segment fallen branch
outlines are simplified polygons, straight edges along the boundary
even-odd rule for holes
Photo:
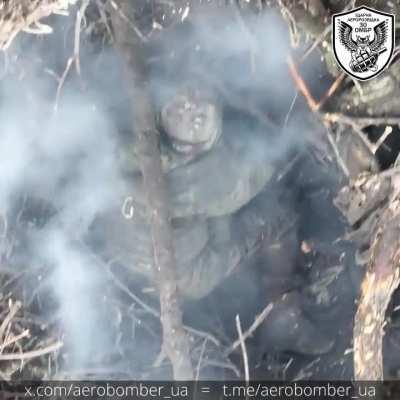
[[[131,27],[121,15],[132,15],[132,4],[125,0],[119,0],[118,9],[112,8],[111,15],[115,38],[115,45],[123,61],[124,77],[131,104],[132,120],[132,127],[137,136],[137,153],[142,174],[149,208],[152,216],[151,226],[155,264],[155,270],[160,296],[161,320],[163,331],[163,349],[172,363],[174,378],[178,380],[190,380],[194,377],[190,355],[188,338],[182,324],[182,315],[178,300],[178,293],[176,279],[176,270],[172,228],[170,222],[166,185],[162,171],[161,159],[159,147],[159,134],[156,127],[155,114],[148,88],[149,84],[144,64],[143,41],[139,34],[135,37]]]
[[[360,126],[358,122],[354,118],[350,117],[340,114],[332,114],[328,113],[323,116],[324,121],[332,123],[341,123],[349,125],[353,130],[360,138],[363,142],[368,148],[371,154],[375,154],[380,144],[379,139],[377,144],[371,143],[366,133],[362,130],[365,126]]]
[[[383,380],[383,367],[382,344],[384,332],[385,314],[393,294],[400,282],[400,198],[397,193],[385,208],[373,236],[372,253],[361,288],[361,295],[354,325],[354,368],[356,380]]]
[[[383,380],[383,370],[382,342],[384,333],[385,315],[392,296],[400,282],[400,196],[399,177],[394,173],[387,177],[387,171],[377,174],[363,174],[341,190],[335,200],[335,204],[341,211],[352,226],[360,225],[357,230],[350,233],[354,237],[358,237],[360,243],[370,244],[367,270],[361,285],[361,294],[355,319],[353,331],[354,345],[354,368],[356,380]]]
[[[374,125],[378,126],[379,125],[395,125],[400,126],[400,117],[361,117],[351,116],[339,113],[327,113],[324,115],[324,119],[325,119],[331,122],[342,122],[352,126],[355,125],[359,128],[362,129],[368,126]]]

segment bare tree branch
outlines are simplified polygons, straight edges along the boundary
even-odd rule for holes
[[[188,380],[193,379],[193,371],[190,355],[188,339],[182,324],[182,316],[178,300],[175,260],[173,237],[170,221],[166,186],[162,170],[161,159],[159,147],[159,134],[156,127],[154,110],[148,88],[149,83],[144,65],[143,47],[144,43],[139,36],[135,36],[130,26],[121,15],[129,15],[129,2],[125,0],[119,0],[118,9],[112,8],[111,13],[117,49],[122,58],[124,66],[124,77],[131,103],[133,130],[137,136],[137,152],[142,173],[148,202],[152,217],[152,234],[157,280],[160,294],[161,320],[163,331],[163,348],[172,363],[174,378],[178,380]]]

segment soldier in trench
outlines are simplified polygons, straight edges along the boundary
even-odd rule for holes
[[[247,269],[255,264],[262,265],[262,285],[265,292],[265,304],[274,300],[276,306],[260,331],[270,347],[279,351],[291,351],[307,354],[321,354],[330,350],[334,343],[329,336],[321,332],[302,308],[304,295],[299,289],[296,274],[299,252],[298,215],[291,200],[282,200],[281,188],[273,182],[277,167],[272,133],[264,128],[244,129],[225,117],[225,104],[215,92],[212,82],[202,79],[202,69],[223,79],[226,71],[225,63],[231,63],[232,59],[221,60],[215,56],[238,26],[235,14],[228,16],[224,7],[224,16],[208,15],[199,23],[177,24],[176,32],[162,31],[154,53],[163,73],[155,72],[158,88],[166,89],[167,94],[157,103],[161,141],[160,145],[163,167],[169,190],[178,274],[178,288],[185,299],[204,299],[240,268]],[[94,222],[92,232],[105,259],[112,260],[130,271],[135,280],[142,278],[148,283],[153,283],[153,260],[149,217],[134,146],[124,145],[120,155],[121,167],[129,178],[127,195],[133,202],[135,211],[132,219],[125,219],[118,208],[106,212]],[[244,54],[234,53],[233,57],[241,58]]]
[[[170,193],[172,222],[174,230],[179,291],[187,299],[201,299],[208,295],[238,268],[252,268],[253,264],[261,262],[264,266],[266,301],[277,300],[276,308],[266,323],[263,331],[272,347],[280,351],[286,350],[308,354],[319,354],[328,351],[332,345],[332,340],[322,333],[300,308],[299,295],[293,284],[299,247],[297,231],[296,215],[290,201],[282,201],[278,188],[271,183],[276,168],[269,152],[270,138],[263,130],[253,130],[245,134],[240,130],[224,123],[221,103],[208,92],[197,87],[183,86],[176,93],[160,110],[160,120],[162,161]],[[136,190],[127,194],[133,199],[134,214],[132,219],[125,219],[120,209],[110,210],[97,218],[92,227],[92,235],[106,260],[112,260],[130,271],[136,279],[142,278],[148,283],[153,281],[153,261],[148,212],[141,188],[141,179],[133,147],[125,147],[120,156],[121,164]],[[288,291],[292,293],[280,300],[280,295]]]

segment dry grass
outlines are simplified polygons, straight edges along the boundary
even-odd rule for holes
[[[0,50],[6,50],[19,32],[24,31],[37,34],[44,34],[53,32],[50,26],[41,24],[40,20],[54,13],[60,13],[65,14],[69,6],[77,1],[75,0],[2,0],[0,4]]]

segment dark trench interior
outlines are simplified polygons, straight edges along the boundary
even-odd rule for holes
[[[352,379],[352,328],[363,268],[357,261],[358,246],[344,237],[350,227],[332,201],[345,180],[341,170],[319,145],[321,128],[314,120],[304,98],[297,91],[286,64],[287,53],[304,54],[308,43],[292,51],[286,22],[273,8],[261,16],[245,15],[244,22],[258,39],[256,53],[236,17],[222,7],[209,16],[191,17],[162,31],[145,46],[146,69],[157,114],[161,153],[165,155],[174,207],[172,225],[178,237],[177,267],[184,323],[189,329],[192,361],[200,379],[243,379],[243,362],[240,347],[230,348],[237,338],[236,315],[245,332],[269,303],[274,305],[264,321],[246,341],[251,378],[267,380],[321,379]],[[74,17],[52,16],[46,21],[53,26],[53,34],[36,37],[24,33],[16,39],[0,82],[1,113],[5,128],[0,139],[3,175],[1,206],[4,213],[0,271],[0,298],[21,302],[23,310],[16,320],[17,331],[27,325],[31,335],[24,344],[28,350],[60,338],[65,345],[57,354],[27,361],[21,369],[17,363],[0,360],[0,366],[9,377],[30,379],[48,377],[75,378],[170,379],[172,369],[166,357],[161,357],[161,329],[156,285],[147,265],[151,243],[146,225],[145,204],[137,161],[131,116],[132,109],[120,60],[109,39],[97,5],[89,5],[80,46],[80,75],[73,65],[59,84],[73,50]],[[161,112],[177,93],[188,88],[211,104],[217,117],[204,110],[200,118],[221,118],[216,123],[219,135],[209,149],[191,147],[173,130],[183,129],[177,124],[167,128]],[[319,99],[334,81],[316,49],[299,68],[313,95]],[[391,304],[391,319],[386,328],[384,357],[387,376],[396,377],[400,366],[397,293]],[[375,155],[382,170],[394,165],[400,146],[397,134],[391,134]],[[372,143],[379,139],[384,128],[372,126],[365,129]],[[243,182],[239,187],[248,194],[229,195],[231,182]],[[132,201],[133,219],[121,215],[127,198]],[[145,32],[149,24],[144,9],[141,29]],[[346,92],[354,83],[347,80],[338,91]],[[199,210],[192,209],[191,200],[199,203]]]

